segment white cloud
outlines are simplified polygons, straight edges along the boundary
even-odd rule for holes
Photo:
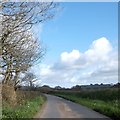
[[[97,51],[95,52],[100,52],[101,53],[102,51],[102,54],[106,54],[113,49],[112,48],[112,47],[109,41],[104,37],[101,38],[97,40],[93,41],[91,48],[95,50]]]
[[[71,64],[73,63],[80,58],[80,52],[77,50],[73,50],[73,51],[69,53],[67,52],[63,52],[61,55],[61,61],[66,63],[67,65],[68,63]]]
[[[63,68],[61,69],[81,69],[85,68],[89,66],[93,66],[94,64],[98,64],[102,62],[108,62],[108,61],[110,58],[110,52],[111,54],[113,50],[112,46],[108,40],[104,37],[103,37],[99,39],[94,41],[93,42],[90,46],[88,50],[83,53],[82,53],[78,50],[72,50],[70,53],[66,52],[61,53],[61,60],[59,64],[59,65],[56,66],[56,63],[54,67],[59,69]]]
[[[108,83],[116,83],[118,80],[118,54],[117,52],[112,46],[107,38],[103,37],[99,39],[94,41],[93,42],[90,46],[88,50],[83,53],[82,53],[78,50],[73,49],[71,52],[65,52],[61,53],[60,58],[60,60],[53,64],[49,65],[43,65],[40,70],[39,73],[40,74],[42,83],[47,84],[52,86],[56,86],[58,85],[66,87],[70,87],[77,84],[81,84]]]
[[[92,45],[91,46],[85,53],[85,54],[87,61],[91,63],[92,61],[94,63],[100,61],[104,61],[108,60],[109,55],[108,57],[108,55],[112,50],[113,49],[109,41],[104,37],[102,38],[101,38],[97,40],[93,41]]]
[[[52,75],[52,70],[51,72],[50,66],[46,66],[48,65],[45,66],[44,65],[40,71],[40,76],[45,76]]]

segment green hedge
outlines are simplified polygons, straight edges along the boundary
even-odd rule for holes
[[[43,96],[39,96],[35,98],[30,100],[26,100],[25,103],[16,107],[14,107],[14,108],[6,104],[6,106],[5,104],[2,110],[2,118],[3,120],[7,118],[14,120],[14,119],[17,120],[21,120],[21,118],[32,118],[40,109],[40,108],[45,101],[46,98]]]
[[[105,115],[110,117],[115,120],[116,120],[120,119],[120,110],[118,106],[119,104],[120,106],[120,100],[119,102],[120,94],[119,95],[120,90],[118,89],[108,89],[104,90],[90,91],[73,92],[62,92],[60,91],[56,92],[52,92],[52,94],[62,97],[68,100],[71,100],[72,101],[88,107]]]

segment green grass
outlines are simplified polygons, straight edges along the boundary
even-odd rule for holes
[[[25,99],[23,104],[20,104],[15,107],[13,107],[8,104],[4,102],[4,106],[2,110],[2,118],[3,120],[7,118],[14,120],[14,119],[16,120],[20,120],[22,118],[33,118],[36,113],[40,110],[40,108],[45,101],[46,99],[45,97],[41,95],[42,96],[38,95],[40,96],[37,96],[32,99]]]
[[[111,117],[111,118],[116,120],[120,119],[120,109],[117,107],[120,105],[119,96],[119,90],[117,89],[109,89],[107,90],[88,91],[74,92],[53,92],[52,94],[59,96],[72,101],[88,107],[105,115]]]

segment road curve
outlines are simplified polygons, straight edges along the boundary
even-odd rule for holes
[[[86,107],[75,103],[64,99],[59,97],[54,96],[45,94],[46,98],[47,96],[47,101],[43,108],[35,117],[36,118],[104,118],[108,120],[112,120],[106,116],[103,115],[90,109]]]

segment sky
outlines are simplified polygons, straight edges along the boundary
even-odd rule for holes
[[[101,84],[99,83],[109,84],[118,82],[118,49],[117,51],[118,45],[118,3],[112,2],[73,2],[60,2],[61,9],[57,12],[55,17],[51,20],[39,25],[34,27],[34,31],[37,36],[47,48],[47,51],[45,56],[41,63],[34,65],[31,69],[36,75],[39,78],[35,85],[48,85],[52,87],[58,86],[65,87],[71,87],[78,84],[78,85]]]

